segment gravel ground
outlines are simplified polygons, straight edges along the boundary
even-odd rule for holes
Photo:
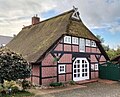
[[[112,84],[108,84],[96,82],[96,83],[83,84],[88,87],[84,88],[76,89],[68,91],[67,91],[56,93],[52,94],[54,93],[50,94],[41,95],[39,96],[39,95],[35,97],[119,97],[120,97],[120,82]]]

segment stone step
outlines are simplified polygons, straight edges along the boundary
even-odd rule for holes
[[[76,84],[81,85],[82,84],[89,83],[98,82],[98,79],[92,79],[90,80],[78,81],[77,80]]]

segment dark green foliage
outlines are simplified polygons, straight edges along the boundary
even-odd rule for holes
[[[111,49],[108,51],[107,52],[108,55],[110,59],[111,59],[117,56],[118,55],[120,55],[120,46],[117,50]]]
[[[59,86],[63,86],[63,83],[61,82],[53,82],[55,83],[50,83],[50,86],[55,87]]]
[[[0,92],[0,97],[34,97],[34,94],[27,91],[19,91],[13,94],[3,94],[3,96]]]
[[[12,92],[12,93],[16,93],[19,92],[19,88],[16,86],[12,87],[11,86]]]
[[[70,83],[68,84],[72,85],[76,85],[75,81],[72,80],[68,82]]]
[[[27,62],[22,56],[15,53],[6,48],[1,48],[0,51],[0,79],[4,79],[9,81],[12,80],[23,79],[29,77],[30,77],[31,70],[30,67]]]
[[[117,44],[117,49],[115,50],[116,49],[112,49],[108,46],[110,45],[106,45],[102,44],[104,43],[104,37],[103,39],[100,35],[96,35],[97,38],[101,41],[102,45],[102,46],[106,52],[110,59],[111,59],[120,54],[120,46],[118,45]]]
[[[100,35],[96,35],[96,37],[102,42],[100,43],[104,43],[104,37],[103,39]]]
[[[22,83],[23,90],[24,90],[31,87],[31,83],[29,81],[25,80],[23,80]]]

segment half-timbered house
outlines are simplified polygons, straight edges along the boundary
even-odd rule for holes
[[[20,32],[7,46],[9,48],[18,53],[22,54],[25,59],[31,64],[32,68],[31,80],[33,84],[45,85],[54,82],[63,82],[72,80],[75,81],[80,81],[89,80],[93,79],[98,78],[98,65],[105,62],[109,59],[107,55],[101,45],[100,41],[96,37],[83,23],[80,17],[79,18],[79,13],[75,7],[75,9],[65,12],[64,13],[54,17],[47,19],[43,21],[39,21],[40,19],[36,16],[35,15],[32,19],[32,25],[24,27]]]

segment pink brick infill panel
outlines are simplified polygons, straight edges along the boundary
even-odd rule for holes
[[[98,72],[91,72],[91,79],[98,78]]]
[[[95,56],[96,55],[90,55],[91,62],[98,62]]]
[[[79,52],[78,46],[72,45],[72,48],[73,52]]]
[[[91,48],[90,47],[86,47],[86,52],[91,52]]]
[[[64,51],[71,51],[71,45],[68,45],[64,44]]]
[[[32,77],[32,84],[35,85],[39,85],[39,77]]]
[[[68,81],[72,80],[72,74],[66,74],[66,81]]]
[[[57,67],[42,67],[42,77],[57,76]]]
[[[59,82],[65,82],[65,75],[59,75]]]
[[[66,68],[66,73],[68,73],[72,72],[72,64],[70,64],[68,65],[67,63]]]
[[[91,48],[91,52],[93,53],[97,53],[97,48]]]
[[[97,53],[101,54],[99,53],[101,53],[98,47],[97,49]]]
[[[49,85],[50,83],[57,82],[57,78],[49,78],[47,79],[42,79],[42,85]]]
[[[63,44],[58,44],[56,48],[55,47],[55,51],[63,51]]]
[[[40,76],[39,75],[39,71],[40,73],[39,66],[40,65],[33,65],[32,71],[32,75]]]
[[[65,54],[60,58],[59,63],[72,63],[72,54]]]
[[[105,57],[102,55],[100,59],[100,61],[106,61]]]
[[[46,56],[42,62],[42,66],[49,65],[55,65],[53,56],[50,54]]]

